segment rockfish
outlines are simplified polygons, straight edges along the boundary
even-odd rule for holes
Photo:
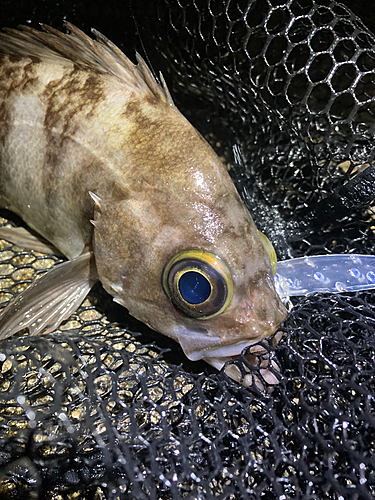
[[[286,310],[275,291],[272,266],[276,263],[273,247],[257,229],[221,161],[211,147],[177,109],[162,77],[157,81],[138,54],[136,66],[112,43],[94,29],[95,41],[67,22],[68,35],[44,25],[43,31],[21,26],[19,30],[7,29],[0,36],[0,205],[16,213],[34,230],[69,259],[45,274],[4,309],[0,318],[0,338],[5,338],[27,327],[33,334],[52,331],[77,308],[96,281],[135,317],[159,332],[178,341],[189,360],[203,359],[218,368],[249,345],[273,333],[286,315]],[[27,243],[26,233],[3,227],[0,237],[20,244]]]

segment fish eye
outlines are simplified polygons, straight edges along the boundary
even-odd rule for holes
[[[191,249],[179,253],[172,258],[166,266],[163,273],[163,286],[166,293],[174,305],[184,313],[194,318],[205,319],[215,316],[223,312],[230,304],[233,294],[233,281],[230,271],[222,259],[209,252],[196,249]]]

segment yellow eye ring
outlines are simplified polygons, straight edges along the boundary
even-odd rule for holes
[[[233,296],[233,279],[227,266],[221,258],[209,252],[198,249],[191,249],[180,252],[171,259],[166,266],[163,273],[163,287],[167,295],[176,307],[189,316],[199,319],[208,319],[222,313],[230,304]]]

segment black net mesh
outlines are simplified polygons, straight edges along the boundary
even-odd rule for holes
[[[10,499],[231,499],[270,500],[304,499],[367,500],[375,497],[375,367],[375,316],[374,293],[318,295],[293,300],[294,307],[280,329],[284,336],[261,342],[262,353],[234,361],[239,369],[253,372],[253,387],[244,388],[202,363],[188,362],[177,345],[154,333],[125,313],[97,286],[74,316],[54,334],[35,337],[21,336],[3,341],[0,346],[0,499]],[[129,3],[93,2],[88,11],[79,3],[37,4],[3,2],[2,25],[43,21],[60,28],[63,16],[87,30],[92,24],[124,48],[125,32],[130,41],[136,30],[138,46],[165,75],[178,105],[223,157],[244,200],[259,227],[274,241],[280,258],[321,253],[375,253],[373,205],[375,179],[373,153],[375,122],[375,47],[373,34],[344,5],[328,0],[153,0]],[[4,304],[57,261],[56,257],[29,252],[0,240],[0,301]],[[373,29],[375,16],[355,2],[352,6]],[[262,376],[265,366],[273,372],[280,382],[270,388]],[[0,224],[15,218],[4,212]]]

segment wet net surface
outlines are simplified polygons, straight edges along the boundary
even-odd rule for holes
[[[279,342],[263,340],[263,353],[245,368],[253,373],[253,387],[244,388],[201,363],[188,362],[177,345],[154,333],[116,307],[99,286],[95,288],[75,315],[53,334],[36,337],[19,336],[0,343],[0,499],[226,499],[308,499],[371,500],[375,493],[375,366],[375,309],[373,292],[293,298],[294,307],[280,329],[284,336]],[[156,68],[162,68],[178,105],[231,166],[230,173],[257,224],[275,244],[280,257],[327,253],[374,253],[375,240],[372,208],[374,177],[373,169],[375,66],[374,37],[346,7],[333,1],[291,0],[232,1],[162,0],[129,4],[109,4],[107,9],[93,2],[90,12],[69,1],[57,6],[25,5],[21,20],[10,7],[2,12],[3,25],[15,25],[28,19],[59,24],[63,15],[87,30],[93,24],[122,47],[123,32],[135,21],[145,50]],[[56,262],[58,258],[20,249],[0,240],[0,300],[3,305]],[[280,383],[269,388],[261,376],[263,368],[271,366]],[[241,356],[235,363],[240,368],[248,363]],[[2,212],[1,225],[6,223],[10,214]]]

